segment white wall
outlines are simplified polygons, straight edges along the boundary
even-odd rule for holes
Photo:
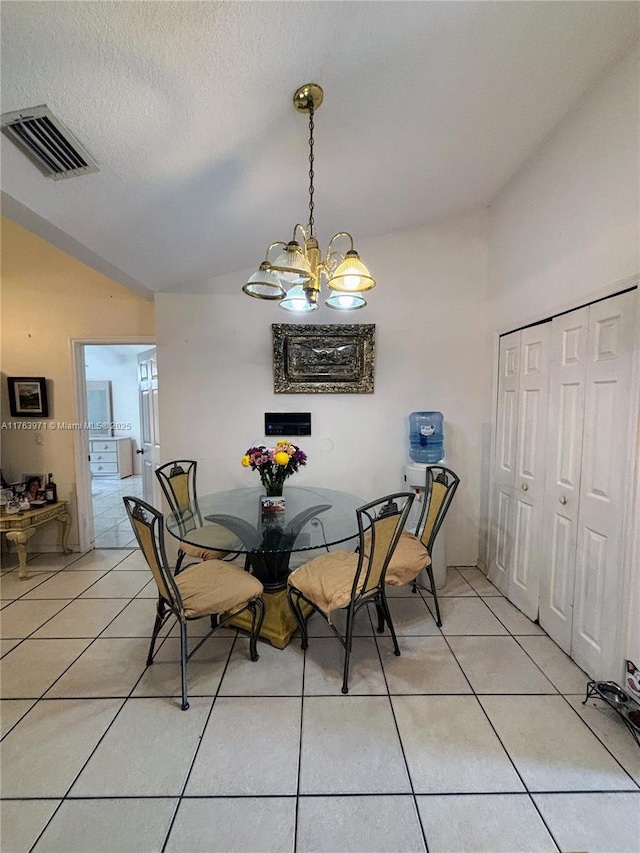
[[[132,438],[133,468],[134,474],[141,473],[140,456],[134,451],[141,447],[140,434],[140,420],[138,386],[137,354],[149,348],[148,345],[86,345],[85,356],[86,380],[91,381],[112,381],[112,421],[119,424],[131,424],[130,429],[114,429],[114,435]]]
[[[639,51],[637,46],[580,102],[538,153],[491,204],[489,220],[489,315],[491,329],[503,331],[581,303],[614,283],[639,273],[639,156],[638,145]]]
[[[181,457],[198,459],[199,492],[258,483],[256,474],[240,467],[242,453],[254,442],[267,443],[263,430],[264,411],[311,411],[313,435],[299,442],[310,458],[307,468],[295,475],[296,484],[313,484],[352,492],[368,500],[402,487],[402,469],[408,458],[408,415],[415,410],[441,410],[445,416],[446,460],[462,479],[447,528],[447,559],[450,564],[475,565],[478,554],[481,434],[486,375],[486,213],[482,211],[446,223],[358,243],[358,249],[379,284],[369,295],[369,306],[350,316],[321,307],[310,319],[287,314],[271,303],[248,298],[240,290],[246,278],[241,273],[213,280],[209,294],[159,294],[155,297],[160,399],[160,430],[163,460]],[[273,395],[271,323],[376,323],[375,393],[371,395],[344,394]]]
[[[640,270],[639,253],[640,218],[639,213],[639,53],[637,44],[575,108],[545,145],[494,201],[489,212],[489,330],[492,341],[497,331],[503,332],[584,303],[607,292],[613,292],[620,282],[634,283]],[[637,664],[640,660],[640,622],[636,612],[629,620],[630,638],[628,650]],[[640,601],[640,568],[636,561],[631,581],[630,600]],[[486,508],[488,468],[483,468],[483,516]],[[634,471],[637,451],[629,447],[629,470]],[[485,554],[486,538],[482,536],[481,553]],[[633,491],[640,497],[637,481]]]

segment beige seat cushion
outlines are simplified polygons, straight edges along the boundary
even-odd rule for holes
[[[407,584],[415,580],[422,570],[431,564],[431,560],[425,547],[415,535],[407,531],[403,531],[387,568],[385,580],[387,585],[400,586]]]
[[[220,613],[239,608],[263,592],[263,586],[256,578],[239,568],[218,560],[210,560],[187,568],[174,578],[182,598],[185,615],[190,618]]]
[[[296,588],[329,617],[332,610],[340,609],[349,603],[353,584],[358,564],[358,555],[344,550],[338,550],[315,558],[291,573],[287,582]],[[360,591],[365,574],[364,570],[358,590]]]
[[[180,550],[190,557],[206,560],[221,559],[237,548],[240,543],[237,538],[232,532],[217,524],[208,524],[199,528],[193,529],[187,534],[190,542],[180,542]],[[220,548],[213,549],[211,544],[214,540]]]
[[[204,560],[219,560],[226,556],[229,552],[225,551],[209,550],[203,547],[190,544],[186,542],[181,542],[179,550],[185,553],[189,557]]]

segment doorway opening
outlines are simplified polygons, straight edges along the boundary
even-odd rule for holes
[[[122,499],[126,495],[144,497],[144,455],[147,412],[144,407],[139,359],[150,352],[151,342],[142,338],[135,342],[86,341],[72,343],[75,366],[77,419],[85,428],[75,433],[78,506],[78,522],[81,550],[133,548],[137,545]]]

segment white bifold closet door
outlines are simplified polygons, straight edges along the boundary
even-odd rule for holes
[[[492,526],[489,577],[508,598],[531,619],[537,619],[541,570],[542,509],[544,497],[548,385],[548,339],[550,323],[544,323],[501,337],[500,346],[497,423],[492,508]]]
[[[629,444],[632,362],[636,319],[635,314],[637,291],[632,291],[555,318],[551,325],[550,348],[551,353],[547,472],[544,497],[543,530],[543,566],[540,588],[540,624],[570,656],[594,678],[609,678],[619,670],[621,661],[617,659],[622,627],[624,522],[633,457]]]

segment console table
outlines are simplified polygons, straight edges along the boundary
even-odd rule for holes
[[[71,518],[67,510],[67,501],[60,501],[43,507],[12,514],[7,514],[3,512],[0,516],[0,533],[4,534],[8,540],[16,543],[19,561],[19,578],[24,579],[28,578],[27,565],[27,543],[38,527],[54,520],[60,524],[61,548],[65,554],[72,552],[66,544],[71,523]]]

